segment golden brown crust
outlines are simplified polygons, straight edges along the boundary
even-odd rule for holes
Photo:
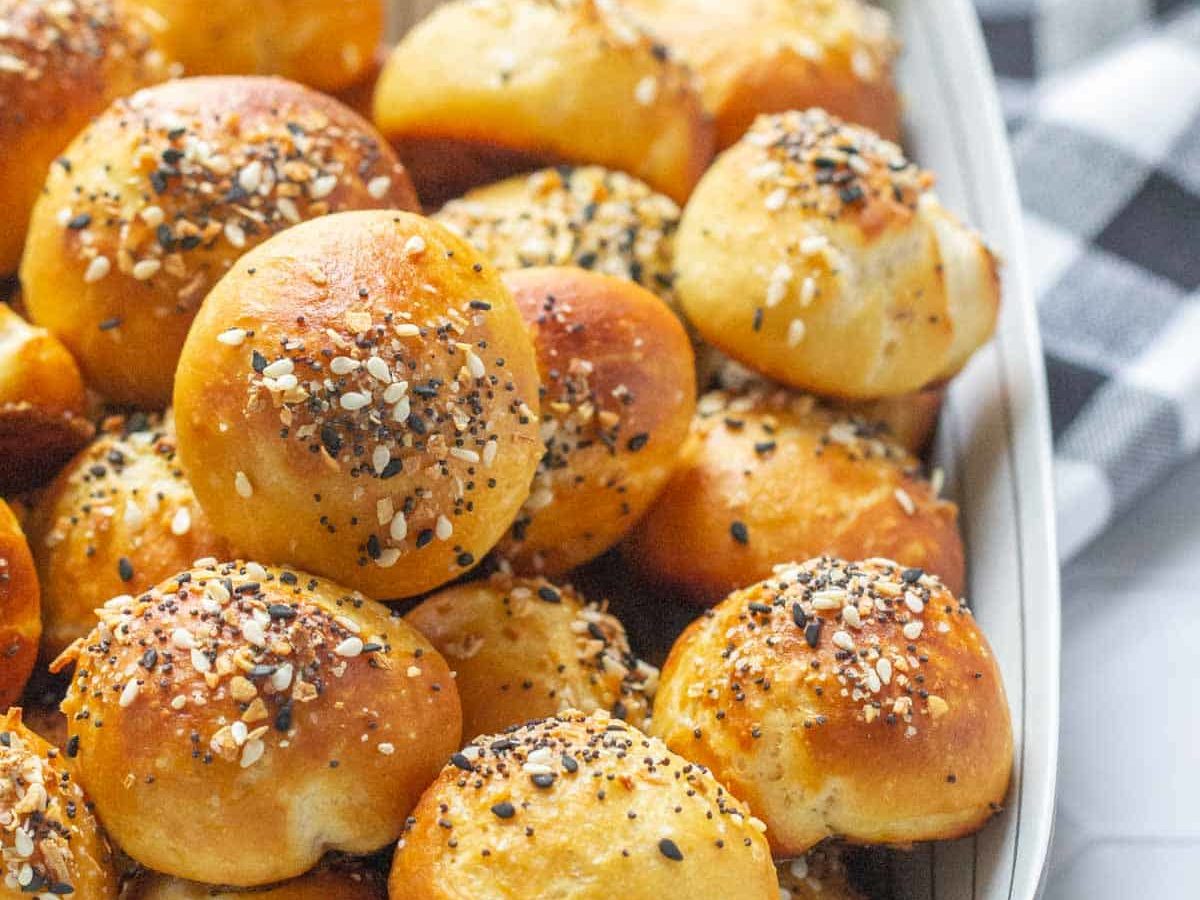
[[[256,0],[252,4],[241,0],[137,0],[149,11],[158,42],[173,61],[181,63],[186,75],[278,75],[307,84],[326,93],[352,85],[369,69],[374,53],[383,36],[384,12],[382,0]]]
[[[900,103],[891,72],[897,49],[887,14],[863,0],[712,0],[625,0],[632,11],[696,70],[706,105],[715,115],[719,149],[727,147],[739,140],[759,114],[821,107],[842,118],[869,127],[891,140],[900,137]]]
[[[672,287],[674,275],[674,236],[681,212],[675,202],[629,175],[597,166],[563,166],[541,170],[478,188],[444,206],[433,218],[465,238],[503,270],[545,266],[575,266],[634,281],[675,307]]]
[[[68,895],[89,900],[117,900],[118,882],[107,843],[83,793],[58,750],[22,724],[21,709],[10,709],[0,717],[0,820],[4,823],[0,838],[5,853],[0,858],[0,897],[11,898],[48,896]]]
[[[528,498],[496,551],[519,572],[561,574],[595,557],[617,543],[651,505],[675,469],[695,405],[694,361],[686,333],[679,321],[661,301],[637,285],[620,279],[566,267],[517,270],[503,276],[531,330],[541,378],[541,438],[545,447]]]
[[[649,717],[658,671],[633,656],[622,623],[607,612],[606,606],[588,602],[570,586],[555,584],[539,578],[517,578],[498,573],[487,580],[451,586],[423,602],[406,616],[408,622],[424,634],[454,668],[464,714],[464,737],[471,739],[573,708],[588,713],[601,708],[619,719],[644,728]]]
[[[43,593],[43,658],[53,659],[73,641],[88,634],[96,625],[95,610],[117,595],[138,594],[203,557],[227,558],[229,545],[214,532],[178,462],[173,420],[138,416],[107,421],[105,432],[65,468],[39,499],[28,527]]]
[[[0,303],[0,461],[0,492],[8,493],[31,488],[39,484],[83,446],[93,433],[91,425],[84,417],[85,394],[78,366],[60,341],[44,329],[32,326],[8,305]]]
[[[0,275],[17,271],[30,213],[52,162],[79,130],[114,99],[167,76],[162,54],[154,47],[142,16],[120,0],[0,0],[0,142],[5,162],[0,168]]]
[[[691,626],[678,641],[663,669],[653,722],[654,731],[675,750],[707,766],[768,823],[768,838],[777,857],[795,856],[831,834],[866,843],[896,843],[955,838],[974,831],[999,809],[1008,785],[1013,753],[1010,716],[996,660],[970,613],[936,578],[882,559],[854,564],[822,557],[799,565],[780,566],[769,580],[733,594]]]
[[[917,460],[887,438],[882,426],[835,411],[810,396],[760,386],[744,393],[712,392],[702,397],[677,471],[653,507],[623,545],[628,558],[657,583],[674,585],[695,602],[716,603],[730,591],[765,579],[777,564],[824,554],[854,559],[884,556],[937,573],[957,592],[964,584],[964,553],[954,503],[939,499],[933,486],[922,474]]]
[[[777,863],[780,886],[780,900],[867,900],[852,884],[841,848],[826,841],[801,856]]]
[[[377,87],[374,104],[376,123],[410,163],[422,199],[439,203],[475,185],[512,174],[513,153],[538,161],[528,168],[562,161],[595,163],[630,173],[682,203],[712,157],[712,131],[690,72],[677,63],[610,0],[456,0],[439,7],[406,35],[387,61]],[[442,161],[436,171],[425,167],[432,155],[421,150],[431,143]]]
[[[326,849],[365,854],[391,841],[422,790],[460,739],[461,713],[451,672],[428,642],[385,607],[330,582],[291,570],[240,562],[197,567],[168,580],[141,597],[116,600],[104,608],[98,627],[56,663],[77,665],[64,705],[80,782],[88,788],[99,817],[122,848],[148,867],[181,877],[250,887],[298,876],[313,866]]]
[[[350,867],[324,867],[279,885],[247,892],[232,888],[227,890],[220,887],[179,879],[146,870],[139,874],[127,887],[121,900],[387,900],[386,879],[364,866]]]
[[[187,340],[179,366],[175,398],[182,461],[211,520],[239,549],[265,559],[288,560],[384,599],[428,591],[472,568],[502,535],[525,498],[541,451],[537,433],[537,369],[531,342],[519,312],[496,272],[464,241],[427,219],[402,212],[340,213],[297,226],[247,254],[207,298]]]
[[[677,292],[684,310],[701,337],[745,365],[781,383],[831,396],[869,400],[916,391],[952,376],[993,332],[1000,295],[995,260],[979,238],[941,207],[931,189],[932,177],[905,159],[899,148],[865,129],[845,124],[820,110],[760,117],[744,138],[724,153],[707,173],[684,212],[676,242]]]
[[[454,757],[427,792],[408,823],[394,859],[390,885],[392,896],[420,900],[449,900],[463,897],[524,898],[535,884],[540,896],[577,900],[610,898],[615,890],[630,900],[684,897],[706,900],[735,896],[747,900],[778,900],[778,886],[760,823],[704,769],[670,752],[661,742],[600,712],[588,716],[572,711],[498,735],[483,736]]]
[[[160,409],[169,403],[178,354],[200,302],[211,287],[249,249],[298,222],[349,208],[418,208],[405,168],[370,125],[329,97],[282,79],[229,77],[176,80],[118,101],[79,135],[63,155],[70,167],[55,165],[34,212],[22,272],[25,302],[33,320],[55,332],[76,353],[92,387],[116,402]]]
[[[6,709],[20,697],[35,663],[42,627],[40,615],[40,589],[29,545],[16,517],[4,500],[0,498],[0,708]]]

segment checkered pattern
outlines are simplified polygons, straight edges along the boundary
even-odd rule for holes
[[[1013,136],[1014,157],[1025,213],[1029,259],[1045,345],[1056,450],[1056,487],[1062,555],[1069,558],[1184,457],[1200,449],[1200,4],[1193,0],[977,0]]]

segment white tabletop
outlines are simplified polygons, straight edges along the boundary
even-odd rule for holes
[[[1174,476],[1064,570],[1061,744],[1055,833],[1045,900],[1129,900],[1196,900],[1200,895],[1200,643],[1200,461],[1196,461]]]

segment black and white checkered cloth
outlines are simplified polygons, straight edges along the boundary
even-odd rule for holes
[[[1029,261],[1045,346],[1056,453],[1056,488],[1062,557],[1069,558],[1184,458],[1200,449],[1200,3],[1195,0],[977,0],[1012,133],[1016,170],[1024,207]]]

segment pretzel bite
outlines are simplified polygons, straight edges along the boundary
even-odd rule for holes
[[[390,896],[416,900],[448,900],[463,897],[527,897],[534,885],[538,896],[575,900],[598,900],[618,895],[629,900],[681,897],[700,899],[778,900],[777,880],[760,822],[703,768],[669,751],[661,742],[599,710],[589,716],[570,711],[497,735],[481,737],[451,759],[409,820],[393,862]]]
[[[385,879],[374,871],[363,866],[352,867],[324,865],[316,870],[281,884],[251,891],[208,885],[181,879],[146,870],[138,874],[127,886],[123,900],[388,900]]]
[[[152,869],[183,878],[241,886],[267,884],[302,875],[328,850],[362,854],[395,840],[405,817],[461,737],[461,711],[451,672],[428,642],[385,607],[333,583],[292,570],[239,562],[198,566],[169,579],[138,598],[118,597],[101,610],[98,627],[56,661],[56,669],[76,662],[76,672],[63,702],[78,774],[108,832],[130,856]]]
[[[760,117],[745,137],[724,153],[706,174],[684,212],[676,241],[677,291],[683,310],[704,339],[747,366],[777,381],[824,395],[871,400],[915,391],[953,376],[994,331],[1000,295],[996,260],[977,235],[945,210],[932,192],[932,176],[906,160],[898,146],[818,110]]]
[[[618,4],[603,0],[454,0],[439,6],[405,36],[387,60],[377,86],[374,102],[375,122],[409,164],[423,202],[438,205],[472,187],[521,171],[556,162],[594,163],[630,173],[678,202],[685,200],[712,156],[712,128],[690,71],[672,59],[665,47],[652,40]]]
[[[118,900],[118,881],[108,844],[92,813],[89,802],[65,765],[61,752],[23,725],[21,709],[10,709],[0,717],[0,845],[0,898],[8,899],[70,896],[88,900]]]
[[[796,856],[831,834],[856,842],[898,844],[960,837],[979,828],[999,807],[1009,783],[1013,751],[1010,715],[998,666],[970,611],[934,577],[883,559],[852,563],[825,557],[779,568],[770,579],[733,594],[690,626],[674,647],[662,672],[653,722],[654,730],[673,750],[707,766],[768,824],[767,836],[777,857]]]
[[[658,670],[634,658],[621,622],[608,613],[605,606],[589,603],[569,585],[555,585],[543,579],[516,578],[498,573],[489,579],[449,587],[418,605],[406,619],[432,642],[456,671],[456,682],[463,704],[464,736],[473,738],[572,708],[587,712],[602,709],[643,728],[648,720]]]
[[[77,357],[91,386],[115,402],[159,409],[168,404],[180,348],[199,305],[212,285],[250,248],[297,222],[340,210],[364,208],[418,208],[404,168],[370,125],[335,100],[281,78],[185,78],[142,91],[115,103],[76,138],[52,171],[32,216],[29,239],[21,271],[26,306],[32,319],[57,334]]]
[[[495,271],[466,242],[421,216],[397,212],[361,212],[328,216],[285,232],[248,254],[208,297],[188,337],[180,363],[175,396],[181,459],[212,522],[241,550],[264,559],[290,561],[380,598],[420,595],[469,570],[500,539],[525,499],[541,452],[537,419],[537,366],[529,336],[516,306]]]
[[[41,483],[88,441],[94,429],[84,415],[85,397],[83,384],[77,365],[60,341],[44,329],[32,326],[10,307],[0,302],[0,491],[11,492],[31,488]]]
[[[326,93],[350,86],[369,69],[375,49],[383,37],[384,12],[382,0],[238,0],[136,0],[153,14],[151,19],[159,42],[171,59],[181,63],[187,75],[279,75],[302,82]]]
[[[793,859],[777,862],[777,871],[780,883],[780,900],[867,900],[861,892],[851,883],[842,850],[836,845],[826,842]]]
[[[202,557],[229,555],[228,544],[213,531],[177,461],[174,424],[171,418],[136,416],[127,420],[115,419],[107,422],[107,430],[65,468],[39,499],[29,522],[29,534],[43,593],[43,656],[51,661],[75,640],[88,634],[96,624],[95,610],[117,595],[139,594]]]
[[[891,73],[898,46],[892,35],[890,17],[882,9],[862,0],[623,0],[632,12],[697,71],[705,104],[715,117],[719,148],[726,148],[741,138],[758,114],[822,107],[839,117],[872,128],[891,140],[899,138],[901,105]]]
[[[465,238],[503,270],[543,266],[574,266],[637,282],[675,308],[673,240],[681,212],[675,202],[627,174],[595,166],[559,166],[516,177],[470,191],[463,198],[449,202],[433,218]]]
[[[675,475],[623,547],[628,558],[654,582],[675,587],[695,602],[711,605],[731,591],[768,577],[776,564],[827,553],[852,558],[884,556],[937,573],[956,591],[964,584],[964,553],[954,503],[939,499],[934,485],[922,475],[918,461],[884,436],[882,426],[835,411],[807,395],[797,395],[781,389],[760,387],[744,393],[712,392],[702,397]]]
[[[0,498],[0,662],[0,708],[6,709],[20,697],[35,663],[42,629],[39,585],[28,543],[20,525],[9,506]]]
[[[684,328],[661,301],[633,283],[572,268],[513,270],[504,278],[531,330],[541,375],[541,435],[545,448],[529,496],[497,550],[517,571],[560,574],[611,548],[635,524],[667,482],[676,464],[695,404],[694,361]]]
[[[79,130],[114,99],[167,77],[167,66],[136,6],[113,0],[0,0],[0,99],[0,241],[0,276],[17,271],[31,211],[52,163]]]

